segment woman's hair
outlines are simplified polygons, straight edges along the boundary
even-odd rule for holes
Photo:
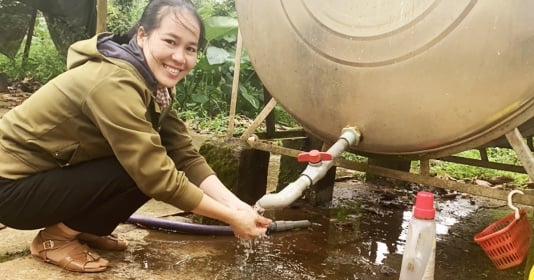
[[[198,45],[199,45],[199,49],[203,49],[205,45],[205,28],[203,22],[194,5],[188,0],[151,0],[145,8],[139,21],[132,27],[128,33],[128,38],[133,38],[136,34],[139,27],[142,26],[147,34],[151,34],[152,31],[160,26],[161,21],[163,17],[176,12],[181,9],[183,9],[192,14],[196,20],[200,28],[200,33]]]

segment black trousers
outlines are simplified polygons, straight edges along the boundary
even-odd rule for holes
[[[42,228],[62,222],[69,227],[77,231],[101,235],[108,235],[116,228],[118,224],[127,220],[129,216],[151,198],[142,193],[115,157],[95,160],[63,168],[54,169],[17,180],[10,180],[0,177],[0,223],[16,229],[26,230]]]

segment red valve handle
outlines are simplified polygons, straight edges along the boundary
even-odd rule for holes
[[[303,152],[297,155],[297,158],[298,162],[304,162],[317,163],[324,160],[332,160],[332,156],[330,153],[324,152],[320,152],[317,150],[312,150],[309,152]]]

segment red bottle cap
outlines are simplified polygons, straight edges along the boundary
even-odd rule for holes
[[[419,219],[430,220],[434,219],[435,215],[434,202],[434,195],[431,193],[422,191],[417,193],[416,200],[413,213],[414,217]]]

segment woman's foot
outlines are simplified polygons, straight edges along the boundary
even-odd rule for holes
[[[93,248],[112,251],[121,251],[127,249],[127,243],[125,240],[119,239],[116,235],[112,234],[105,236],[100,236],[92,234],[86,233],[80,233],[77,237],[80,242],[88,245]]]
[[[48,229],[41,230],[35,238],[30,246],[30,250],[33,257],[40,260],[57,265],[67,270],[77,272],[100,272],[106,270],[109,263],[106,259],[100,257],[97,253],[93,251],[86,245],[82,245],[74,236],[70,236],[67,234],[62,234],[56,230],[47,231]]]

